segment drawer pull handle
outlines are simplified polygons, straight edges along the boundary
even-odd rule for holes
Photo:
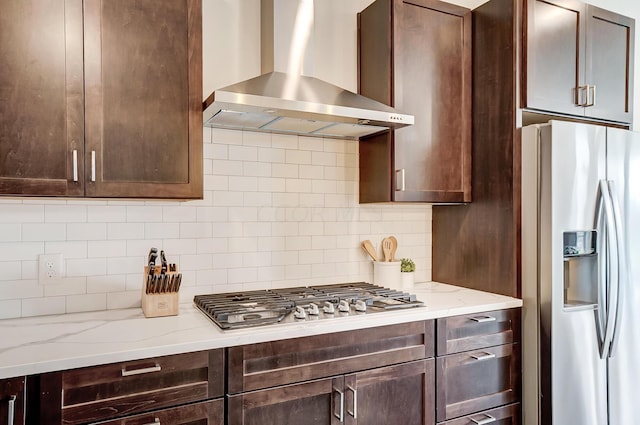
[[[96,153],[95,151],[91,151],[91,182],[95,182],[96,180]]]
[[[480,323],[492,322],[497,320],[496,317],[490,316],[474,316],[476,317],[471,317],[470,320]]]
[[[333,390],[340,395],[340,409],[339,414],[336,414],[335,409],[334,407],[334,410],[333,415],[337,418],[338,418],[340,423],[344,423],[344,393],[337,388],[334,387]]]
[[[472,422],[478,425],[483,425],[491,423],[496,422],[497,419],[491,415],[485,414],[486,418],[478,420],[471,418],[469,418]]]
[[[347,390],[352,392],[353,396],[353,411],[350,411],[348,408],[346,409],[347,413],[351,415],[354,419],[357,419],[357,390],[353,388],[350,386],[346,386]]]
[[[78,153],[77,149],[72,151],[73,169],[73,180],[74,182],[78,182]]]
[[[471,354],[471,357],[479,361],[491,359],[495,358],[497,356],[494,354],[485,352],[481,354]]]
[[[122,377],[125,377],[135,375],[150,373],[157,372],[161,371],[161,367],[160,365],[156,363],[155,366],[151,367],[144,368],[131,370],[126,370],[126,367],[123,367],[121,373],[122,371]]]
[[[14,423],[15,411],[15,402],[17,398],[17,396],[15,395],[11,395],[9,399],[7,405],[8,412],[7,415],[7,421],[8,425],[13,425]]]
[[[142,425],[160,425],[161,423],[159,418],[155,418],[154,422],[149,423],[145,424]]]

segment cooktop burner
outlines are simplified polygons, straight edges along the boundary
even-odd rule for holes
[[[194,303],[201,311],[222,329],[234,329],[286,322],[326,319],[374,313],[397,309],[423,307],[424,303],[416,299],[415,295],[362,282],[350,283],[244,292],[201,295],[194,296]]]

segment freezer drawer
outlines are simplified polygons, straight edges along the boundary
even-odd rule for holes
[[[476,425],[480,424],[505,425],[521,425],[521,420],[520,403],[516,403],[505,406],[472,414],[456,419],[440,423],[437,425]]]
[[[520,345],[516,343],[478,349],[436,358],[436,367],[437,393],[436,397],[437,413],[436,418],[438,422],[448,420],[472,413],[516,402],[520,400]]]

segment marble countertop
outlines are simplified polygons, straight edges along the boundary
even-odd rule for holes
[[[313,322],[291,323],[245,329],[222,331],[191,304],[181,304],[179,316],[151,318],[145,318],[140,308],[4,320],[0,321],[0,379],[138,359],[180,353],[358,329],[522,306],[522,300],[495,294],[472,290],[435,282],[417,284],[403,290],[416,294],[418,299],[426,303],[427,308],[417,308],[360,316],[344,317]]]

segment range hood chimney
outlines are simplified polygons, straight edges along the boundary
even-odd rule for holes
[[[313,25],[313,0],[261,0],[261,55],[262,75],[214,91],[203,104],[204,110],[204,126],[344,139],[356,139],[391,129],[400,128],[414,123],[414,116],[401,113],[386,105],[316,78],[302,75],[304,55]],[[287,47],[288,53],[286,72],[274,71],[276,44],[289,44],[288,40],[282,42],[274,32],[275,3],[286,8],[288,3],[297,4],[297,9],[291,16],[295,16],[291,45]]]

